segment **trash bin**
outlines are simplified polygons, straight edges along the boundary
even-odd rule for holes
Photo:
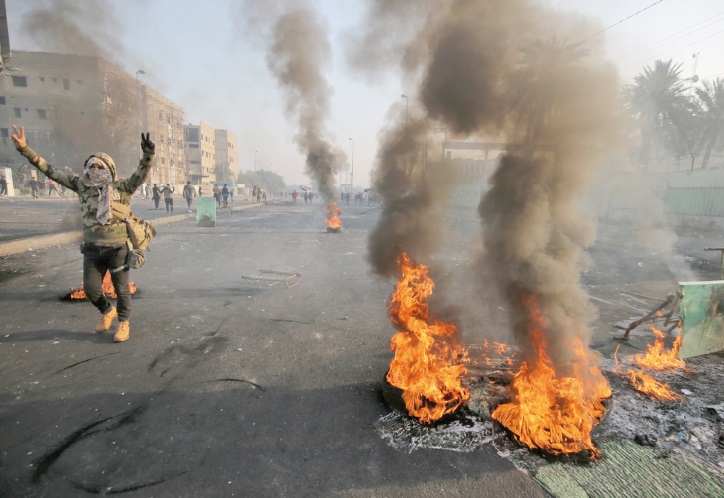
[[[212,197],[202,197],[197,199],[197,226],[202,227],[216,227],[216,200]]]

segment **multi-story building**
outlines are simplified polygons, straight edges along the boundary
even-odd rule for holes
[[[183,109],[149,87],[144,85],[140,89],[143,129],[151,132],[151,138],[156,144],[156,151],[154,162],[149,181],[153,184],[184,184],[189,178],[185,155],[184,126],[184,116]]]
[[[215,129],[215,165],[222,173],[222,177],[217,180],[224,181],[235,182],[238,175],[238,164],[237,141],[235,136],[232,132],[225,130]]]
[[[78,173],[88,155],[101,151],[108,153],[115,160],[120,176],[127,176],[137,167],[140,154],[140,131],[149,131],[157,146],[158,159],[150,180],[167,183],[176,182],[180,183],[186,178],[182,129],[183,115],[182,109],[148,87],[141,88],[138,79],[101,57],[68,55],[40,52],[14,51],[12,64],[20,70],[0,79],[0,137],[7,138],[11,132],[10,123],[24,126],[29,144],[55,166],[69,166]],[[10,140],[0,140],[0,165],[19,167],[23,162]]]
[[[187,124],[184,128],[184,134],[186,151],[186,155],[188,166],[188,175],[193,184],[205,186],[210,191],[212,184],[216,181],[215,170],[215,132],[214,128],[203,122],[198,125]]]

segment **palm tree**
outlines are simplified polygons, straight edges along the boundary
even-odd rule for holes
[[[696,115],[701,125],[701,144],[704,149],[704,154],[701,165],[701,169],[706,169],[713,150],[721,151],[724,147],[724,78],[717,78],[716,80],[703,82],[701,86],[695,89],[695,93],[698,100],[700,112]]]
[[[656,60],[652,69],[649,65],[635,79],[635,84],[625,87],[625,95],[629,109],[640,122],[641,138],[641,147],[639,157],[639,163],[644,172],[648,169],[653,146],[661,144],[673,144],[677,142],[676,136],[681,132],[680,122],[688,106],[689,101],[685,93],[685,82],[680,77],[682,64],[674,65],[673,60],[666,61]]]
[[[519,67],[511,83],[511,95],[515,95],[515,106],[527,124],[525,143],[532,143],[537,139],[543,127],[554,119],[559,109],[560,102],[566,98],[564,86],[560,84],[562,78],[572,78],[582,73],[582,67],[577,65],[580,59],[588,55],[591,51],[582,47],[582,43],[568,44],[553,37],[547,41],[536,41],[532,46],[521,49],[522,56]]]

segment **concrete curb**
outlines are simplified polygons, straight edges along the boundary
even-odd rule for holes
[[[35,250],[42,249],[53,246],[75,243],[80,243],[82,239],[82,231],[72,231],[40,236],[31,237],[3,243],[0,243],[0,257],[26,252],[30,249]],[[188,219],[195,220],[195,214],[184,213],[183,214],[148,220],[153,226],[158,226],[187,220]],[[234,206],[228,209],[231,211],[241,211],[252,208],[261,206],[264,204],[246,204],[248,205]]]

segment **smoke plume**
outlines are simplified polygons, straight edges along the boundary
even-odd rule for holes
[[[346,153],[332,144],[326,125],[330,112],[330,99],[332,90],[323,73],[323,69],[331,58],[331,48],[324,25],[312,9],[284,2],[274,4],[270,12],[265,2],[246,1],[244,15],[259,21],[261,25],[256,27],[256,31],[266,32],[265,25],[271,23],[268,30],[269,44],[267,51],[267,65],[277,80],[284,94],[287,115],[296,121],[296,133],[294,138],[300,151],[306,156],[306,172],[313,180],[325,202],[336,200],[338,195],[335,185],[335,175],[347,159]]]
[[[530,312],[523,303],[533,294],[548,322],[545,338],[550,353],[558,367],[566,365],[569,345],[576,337],[588,344],[588,324],[595,314],[580,283],[580,272],[586,261],[583,248],[594,240],[596,225],[583,214],[578,203],[601,161],[605,148],[613,146],[614,113],[618,106],[618,81],[612,66],[600,59],[600,45],[575,43],[596,31],[588,21],[552,11],[530,0],[495,0],[480,2],[454,0],[438,6],[411,42],[425,48],[419,67],[407,67],[408,75],[419,75],[418,95],[425,121],[476,141],[504,141],[509,144],[490,182],[492,186],[479,205],[485,249],[479,268],[482,286],[495,285],[508,302],[506,306],[519,345],[529,351],[528,329]],[[401,158],[414,138],[412,130],[401,134],[399,125],[388,130],[378,157],[376,185],[385,201],[385,209],[369,243],[370,261],[376,272],[389,275],[394,252],[413,247],[434,252],[435,229],[425,213],[448,193],[443,189],[427,190],[425,181],[402,174]],[[383,13],[377,2],[369,12]]]
[[[112,61],[118,59],[118,54],[123,53],[123,47],[119,41],[119,26],[111,21],[115,18],[107,2],[100,0],[47,0],[34,3],[38,5],[22,18],[21,29],[32,37],[33,41],[38,44],[41,50],[75,55],[102,56]]]
[[[21,29],[41,51],[81,57],[58,57],[65,65],[64,72],[75,76],[67,80],[72,88],[81,81],[97,74],[99,64],[89,57],[101,57],[118,67],[128,56],[120,40],[121,28],[109,3],[101,0],[37,0],[21,19]],[[104,120],[100,106],[78,111],[78,103],[73,99],[61,94],[53,94],[45,97],[49,118],[55,122],[53,151],[54,157],[48,157],[58,166],[71,165],[76,171],[87,156],[94,152],[103,151],[111,155],[119,167],[119,173],[126,174],[136,167],[138,153],[138,137],[134,134],[112,130],[102,124]],[[106,77],[104,90],[112,95],[114,106],[112,111],[115,122],[129,124],[137,122],[138,105],[136,99],[135,83],[129,75],[113,73],[112,77],[103,74],[97,82],[85,81],[86,89],[104,85],[102,78]],[[132,84],[134,89],[132,94],[125,90]]]

